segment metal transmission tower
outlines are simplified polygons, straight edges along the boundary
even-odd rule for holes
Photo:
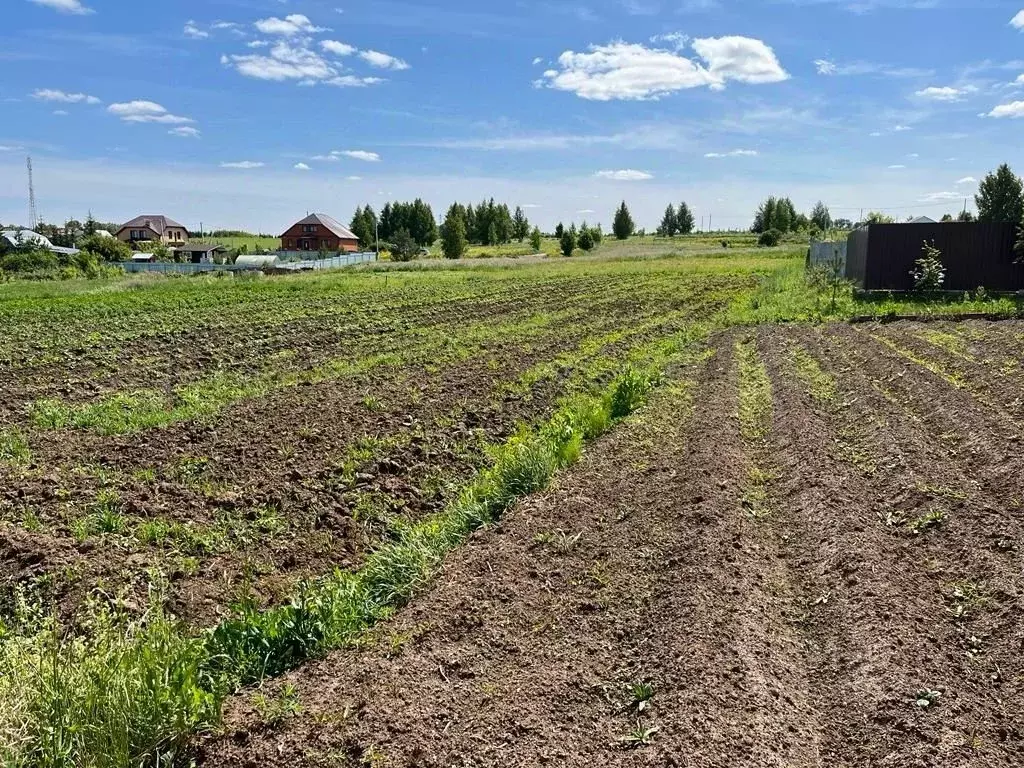
[[[38,218],[33,177],[33,171],[31,157],[27,157],[27,166],[29,185],[29,203],[30,229],[35,230],[38,224]]]

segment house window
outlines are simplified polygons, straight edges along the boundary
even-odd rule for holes
[[[317,226],[314,224],[303,225],[303,232],[308,233],[313,233],[317,231]]]

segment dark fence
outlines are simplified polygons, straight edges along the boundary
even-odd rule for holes
[[[926,241],[934,244],[941,252],[946,271],[944,290],[973,290],[979,287],[997,291],[1015,291],[1024,289],[1024,265],[1015,263],[1013,249],[1016,238],[1017,227],[1010,223],[951,222],[931,224],[873,224],[850,234],[848,241],[846,276],[861,287],[870,290],[910,290],[914,288],[911,272],[915,263],[923,254],[923,245]]]

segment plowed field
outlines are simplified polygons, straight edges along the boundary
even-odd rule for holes
[[[712,355],[676,374],[637,417],[599,441],[547,490],[518,503],[502,520],[451,555],[435,583],[359,648],[336,651],[230,702],[224,735],[206,740],[199,757],[206,766],[900,766],[1005,766],[1021,764],[1024,742],[1021,594],[1024,588],[1021,360],[1024,356],[1024,323],[969,322],[734,328],[711,337]]]

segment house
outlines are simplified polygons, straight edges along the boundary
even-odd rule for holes
[[[168,245],[185,244],[189,236],[188,230],[181,224],[163,215],[141,215],[127,222],[117,231],[116,236],[119,240],[130,244],[140,242],[158,242]]]
[[[915,224],[934,224],[939,223],[934,220],[928,217],[924,216],[920,216],[910,220],[908,223]]]
[[[358,238],[348,228],[329,216],[322,214],[312,214],[296,223],[280,236],[282,251],[323,251],[335,253],[342,252],[357,252],[359,248]]]
[[[150,252],[140,252],[132,255],[131,260],[134,263],[152,263],[156,261],[156,255]]]
[[[80,249],[63,247],[53,245],[49,239],[38,233],[28,230],[7,230],[0,233],[0,246],[15,248],[26,245],[32,245],[62,255],[72,255],[78,253]]]
[[[224,253],[227,249],[223,246],[214,244],[192,243],[176,247],[172,249],[175,254],[182,257],[185,262],[204,264],[215,263],[215,256]]]

